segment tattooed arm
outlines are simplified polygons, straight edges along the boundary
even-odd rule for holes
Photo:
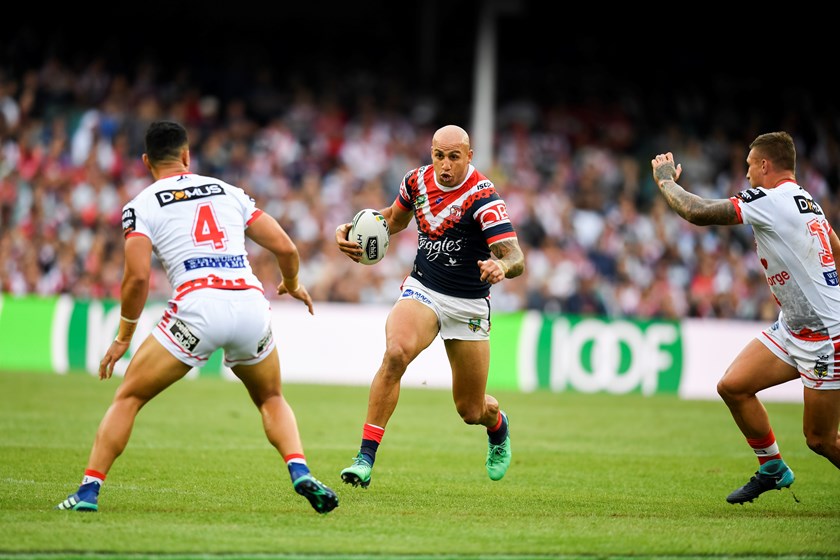
[[[513,278],[522,274],[525,266],[524,255],[520,247],[517,239],[512,239],[507,239],[491,244],[490,249],[496,259],[480,260],[478,262],[481,274],[481,280],[490,282],[491,284],[496,283],[506,278]]]
[[[654,179],[669,206],[686,220],[695,225],[733,225],[741,223],[734,206],[729,199],[705,199],[694,194],[686,191],[676,182],[682,171],[681,164],[675,165],[672,153],[659,154],[651,161]]]

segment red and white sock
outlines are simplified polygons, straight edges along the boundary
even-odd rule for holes
[[[753,439],[747,438],[747,442],[753,450],[758,459],[760,466],[772,460],[781,459],[781,455],[772,429],[767,435],[762,438]]]
[[[296,481],[300,477],[310,473],[310,469],[309,469],[304,455],[302,454],[293,453],[282,457],[286,464],[290,474],[292,482]]]
[[[86,469],[84,472],[84,476],[81,485],[87,484],[93,482],[97,482],[101,486],[104,482],[106,475],[95,470],[91,469]]]

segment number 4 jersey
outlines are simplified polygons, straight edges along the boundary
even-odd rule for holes
[[[785,182],[770,190],[762,187],[747,189],[730,198],[742,222],[752,226],[758,255],[769,286],[781,310],[780,317],[796,338],[816,340],[840,334],[840,291],[836,263],[828,238],[832,230],[822,210],[809,193],[793,182]]]
[[[161,178],[146,188],[123,208],[122,223],[124,237],[143,235],[150,239],[156,256],[161,263],[173,288],[195,279],[211,276],[223,279],[244,279],[247,284],[260,287],[260,282],[253,273],[246,253],[245,242],[245,229],[263,212],[255,207],[255,201],[241,189],[214,178],[190,173]]]

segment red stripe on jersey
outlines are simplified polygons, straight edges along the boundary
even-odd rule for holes
[[[246,226],[248,226],[252,223],[260,216],[265,212],[261,211],[263,210],[257,209],[252,215],[246,223]]]
[[[822,341],[829,340],[828,335],[820,333],[813,332],[808,329],[804,329],[798,332],[790,331],[791,335],[795,338],[806,341]]]
[[[414,212],[418,223],[418,229],[428,235],[430,239],[435,240],[439,239],[460,220],[460,215],[451,216],[444,219],[437,228],[430,223],[422,212]],[[448,207],[448,201],[456,199],[464,193],[464,191],[469,191],[478,181],[476,172],[470,179],[456,191],[446,194],[442,201],[436,204],[430,203],[430,207],[433,211],[436,210],[440,213]],[[474,202],[483,198],[488,198],[494,194],[496,190],[487,188],[473,193],[464,200],[459,206],[460,210],[470,209]]]
[[[404,204],[403,204],[400,198],[399,193],[395,199],[395,203],[399,206],[399,208],[407,212],[411,212],[414,210]]]
[[[262,287],[248,284],[246,280],[242,278],[234,279],[224,279],[214,275],[211,275],[205,278],[199,278],[187,281],[179,285],[176,289],[177,294],[175,299],[180,299],[186,294],[199,289],[209,288],[227,290],[237,290],[256,289],[263,292]]]
[[[743,219],[741,210],[740,206],[741,200],[737,197],[734,196],[729,199],[732,203],[736,211],[739,223],[743,223]]]
[[[512,239],[517,237],[516,232],[506,232],[501,234],[488,238],[487,242],[489,246],[490,245],[496,242],[501,241],[507,239]]]

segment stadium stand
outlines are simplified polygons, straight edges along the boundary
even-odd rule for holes
[[[98,31],[23,22],[0,45],[0,289],[7,294],[69,294],[79,298],[117,298],[122,270],[120,208],[150,181],[139,159],[144,128],[154,119],[173,118],[190,127],[194,171],[220,176],[248,190],[292,234],[302,252],[302,278],[316,301],[391,303],[412,260],[416,241],[409,230],[395,238],[387,258],[371,268],[353,264],[334,247],[333,230],[362,207],[383,207],[391,203],[404,170],[428,161],[431,133],[439,124],[456,121],[469,129],[472,39],[440,21],[420,3],[404,2],[400,15],[378,23],[388,3],[376,3],[360,14],[343,9],[319,21],[296,11],[259,18],[210,13],[197,2],[174,5],[171,24],[151,35],[141,24]],[[667,210],[648,175],[651,156],[669,148],[686,170],[680,183],[705,196],[726,197],[746,187],[744,146],[759,132],[784,128],[796,137],[799,156],[798,180],[815,195],[834,224],[839,224],[840,149],[836,101],[804,78],[774,85],[774,96],[762,95],[765,87],[746,67],[745,55],[706,58],[702,49],[672,53],[660,60],[671,71],[657,78],[647,56],[655,44],[639,36],[632,48],[608,50],[603,40],[528,16],[531,3],[511,3],[499,14],[499,83],[490,175],[504,195],[529,263],[523,279],[494,287],[493,301],[497,310],[529,309],[626,317],[708,317],[770,320],[777,314],[745,228],[699,228],[687,224]],[[269,288],[280,280],[270,256],[257,254],[252,265]],[[170,289],[161,270],[155,272],[151,297],[166,298]],[[468,12],[477,2],[456,2],[447,8]],[[524,45],[525,34],[542,38]],[[734,52],[747,45],[733,39]]]

